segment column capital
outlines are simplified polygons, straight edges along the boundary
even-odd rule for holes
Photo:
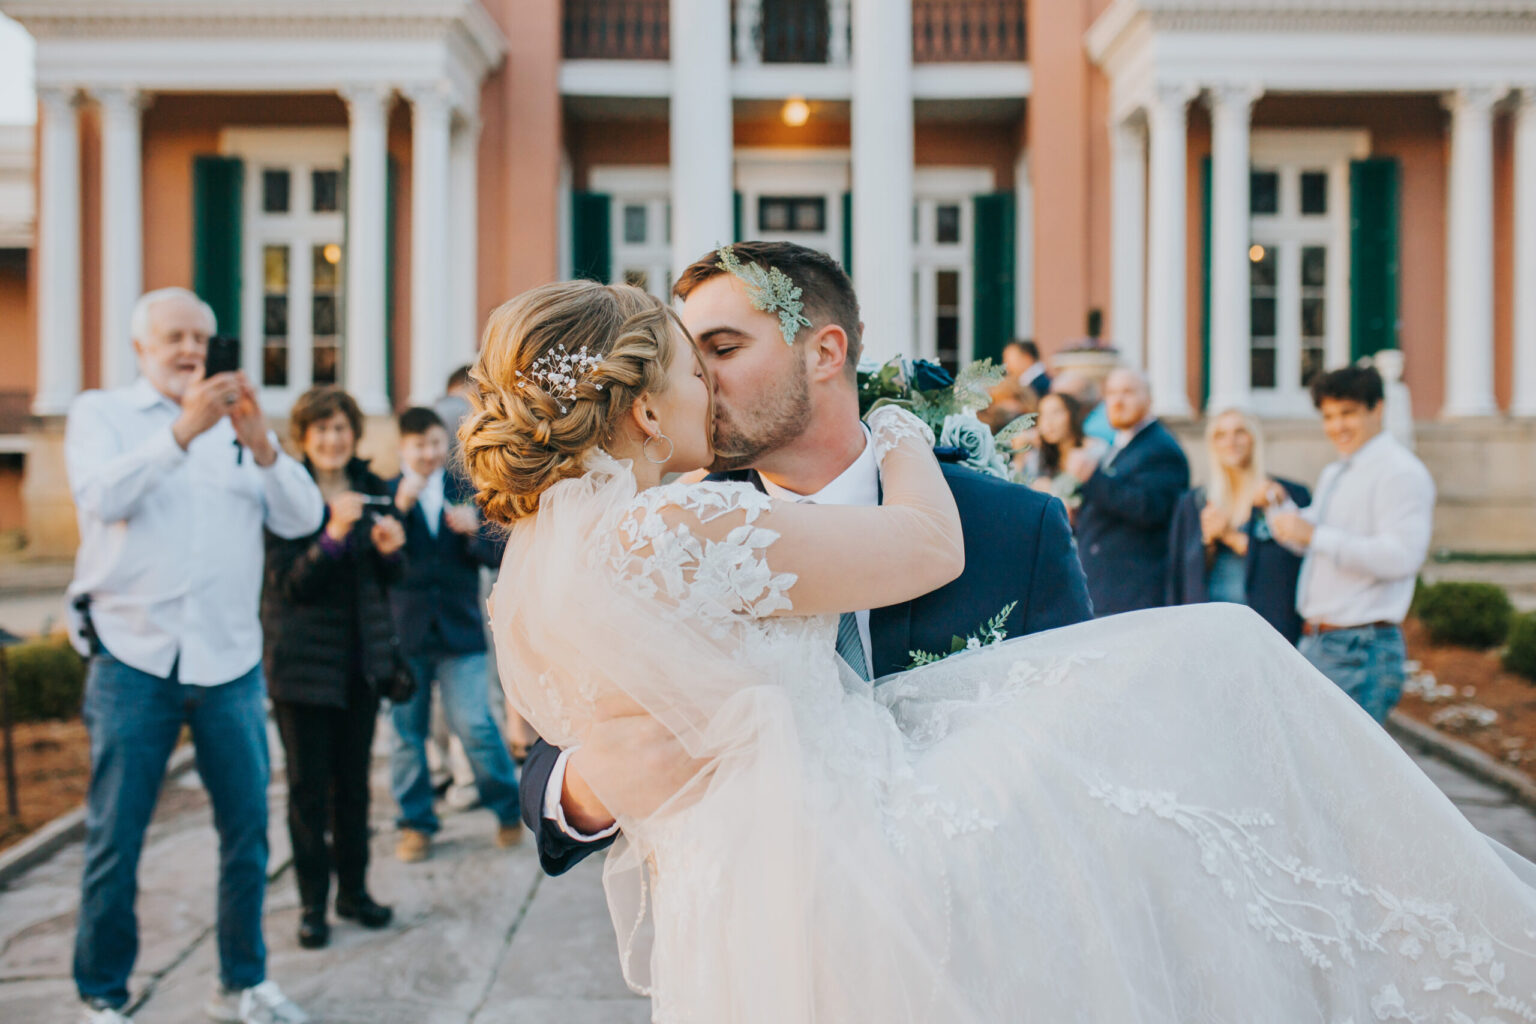
[[[80,89],[72,85],[38,85],[35,90],[36,95],[40,103],[51,110],[57,111],[63,108],[80,106],[82,99]]]
[[[1441,106],[1454,114],[1467,113],[1491,116],[1493,107],[1511,92],[1507,85],[1497,85],[1477,84],[1458,88],[1441,96]]]
[[[1259,83],[1224,82],[1208,86],[1207,101],[1213,112],[1219,109],[1229,107],[1242,107],[1246,113],[1264,95],[1265,89]]]
[[[336,90],[338,94],[353,112],[358,107],[376,108],[385,109],[393,96],[395,89],[393,85],[380,82],[364,82],[344,85]]]
[[[1155,110],[1160,111],[1175,108],[1181,112],[1200,92],[1200,87],[1192,81],[1159,81],[1152,86],[1149,107],[1149,113]]]
[[[436,114],[440,113],[446,115],[454,108],[454,92],[450,84],[445,80],[405,84],[400,90],[415,110]]]
[[[105,111],[115,114],[141,111],[152,103],[152,95],[142,90],[130,86],[112,85],[91,88],[89,92],[91,96]]]
[[[1510,98],[1517,111],[1529,110],[1536,106],[1536,83],[1522,83],[1513,87],[1510,92]]]

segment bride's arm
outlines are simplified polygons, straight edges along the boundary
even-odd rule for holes
[[[879,607],[914,599],[956,579],[964,569],[964,546],[958,510],[932,450],[933,435],[926,425],[907,411],[889,406],[873,413],[870,424],[881,469],[885,504],[877,507],[826,506],[769,500],[758,494],[728,510],[690,499],[659,510],[669,531],[684,530],[705,544],[705,562],[709,546],[721,544],[750,552],[746,557],[766,564],[769,575],[762,598],[744,593],[744,609],[759,614],[816,614]]]

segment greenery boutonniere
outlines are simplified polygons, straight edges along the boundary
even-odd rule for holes
[[[906,668],[912,669],[939,662],[955,654],[1001,643],[1007,638],[1005,623],[1017,605],[1016,601],[1008,604],[994,617],[982,624],[980,628],[966,637],[953,636],[950,651],[943,654],[918,651],[909,651],[910,662]]]

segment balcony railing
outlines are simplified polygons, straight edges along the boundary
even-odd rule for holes
[[[715,0],[730,5],[732,12],[732,47],[737,64],[848,64],[850,53],[850,0]],[[1016,62],[1025,60],[1026,0],[908,0],[912,5],[914,62],[921,63],[968,62]],[[564,0],[564,56],[570,59],[668,60],[669,56],[669,0]]]
[[[912,0],[913,28],[913,59],[918,63],[965,62],[1013,62],[1025,60],[1025,0]]]
[[[563,23],[564,57],[570,59],[668,60],[669,56],[669,0],[564,0]]]

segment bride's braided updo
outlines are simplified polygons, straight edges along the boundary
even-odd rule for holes
[[[508,524],[537,512],[542,493],[558,481],[582,475],[587,452],[611,442],[622,419],[642,393],[659,394],[666,390],[674,345],[671,327],[677,316],[658,299],[634,286],[574,281],[546,285],[521,294],[492,312],[485,328],[480,357],[470,372],[472,413],[458,430],[463,460],[487,519]],[[565,380],[553,379],[545,367],[567,367]]]

